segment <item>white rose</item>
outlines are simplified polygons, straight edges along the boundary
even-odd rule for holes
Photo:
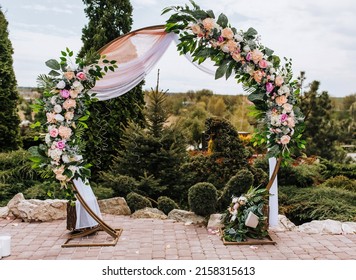
[[[64,121],[64,117],[60,114],[56,114],[55,117],[56,120],[60,122],[63,122]]]
[[[273,67],[269,69],[270,74],[274,74],[276,72],[275,67],[274,69]]]
[[[64,81],[62,80],[59,82],[58,83],[56,86],[58,89],[64,89],[66,85]]]
[[[247,198],[243,196],[242,196],[238,198],[238,203],[241,205],[245,205],[247,201]]]
[[[73,88],[77,90],[79,92],[81,92],[84,88],[82,84],[78,81],[75,81],[73,84]]]
[[[248,64],[245,68],[245,72],[251,75],[253,75],[254,69],[254,68],[249,65]]]
[[[251,50],[249,46],[247,44],[246,47],[245,45],[243,49],[244,51],[245,52],[249,52]]]
[[[232,203],[236,203],[238,198],[237,197],[233,197],[232,202]]]
[[[61,105],[58,105],[58,104],[54,106],[54,112],[58,114],[59,113],[63,110],[62,109]]]
[[[69,159],[68,155],[62,155],[62,161],[65,163],[69,163],[70,162]]]
[[[226,53],[229,53],[230,52],[228,47],[225,43],[221,48],[222,51]]]
[[[48,146],[51,142],[51,139],[50,134],[47,133],[45,136],[45,142]]]
[[[290,92],[290,90],[288,86],[284,85],[283,86],[282,85],[278,91],[279,96],[280,95],[289,94]]]
[[[52,105],[55,105],[56,103],[57,96],[52,96],[50,102]]]
[[[83,156],[81,155],[75,155],[74,157],[75,161],[79,161],[83,160]]]
[[[274,126],[281,126],[281,121],[279,116],[272,116],[271,119],[271,124]]]
[[[241,35],[237,34],[234,36],[234,39],[238,42],[242,42],[243,41],[243,37]]]
[[[288,113],[292,112],[293,107],[294,106],[288,103],[284,103],[286,104],[283,104],[283,110],[284,108],[283,113]]]

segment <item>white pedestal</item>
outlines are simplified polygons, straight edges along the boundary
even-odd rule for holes
[[[10,255],[11,255],[11,236],[5,235],[7,236],[0,236],[0,252],[1,252],[0,256],[2,257],[6,257]]]

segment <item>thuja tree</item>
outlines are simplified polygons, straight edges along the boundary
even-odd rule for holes
[[[12,57],[13,51],[12,45],[9,39],[8,24],[0,5],[0,144],[0,152],[15,150],[19,148],[21,144],[19,129],[20,120],[17,111],[17,107],[19,99],[17,88],[17,84],[13,68],[13,61]]]
[[[142,88],[143,82],[129,92],[117,98],[106,101],[95,102],[90,109],[91,116],[88,122],[89,129],[86,135],[87,149],[85,155],[89,162],[93,164],[92,171],[95,180],[99,170],[107,170],[116,151],[119,147],[119,141],[122,135],[124,129],[131,121],[140,123],[143,119],[142,109],[144,102]],[[87,25],[82,29],[82,36],[83,46],[78,56],[83,56],[97,51],[106,44],[119,36],[129,32],[132,26],[132,13],[133,9],[129,0],[83,0],[86,7],[85,14],[89,20]]]
[[[308,144],[306,148],[306,153],[309,155],[316,155],[331,160],[342,160],[344,156],[342,152],[337,149],[336,142],[339,138],[340,129],[336,123],[331,117],[332,111],[332,104],[329,96],[326,91],[319,92],[320,81],[313,81],[310,85],[309,90],[305,92],[301,98],[300,107],[305,117],[305,129],[304,136]]]

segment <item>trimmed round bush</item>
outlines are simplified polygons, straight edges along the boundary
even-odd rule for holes
[[[134,212],[137,210],[142,209],[148,207],[152,207],[150,200],[143,196],[134,192],[130,192],[126,197],[126,201],[131,211]]]
[[[109,188],[113,190],[113,196],[124,197],[130,193],[131,192],[133,192],[137,190],[138,182],[133,178],[129,176],[119,174],[105,173],[101,173],[101,182],[102,180],[101,186],[105,188]]]
[[[170,198],[166,196],[162,196],[157,199],[157,204],[158,202],[157,208],[163,212],[167,215],[168,215],[168,213],[174,209],[178,209],[179,208],[176,202]]]
[[[356,180],[354,180],[350,179],[345,176],[341,175],[338,176],[332,177],[325,181],[322,185],[323,186],[332,188],[336,188],[343,189],[356,192]]]
[[[201,182],[194,185],[189,189],[188,194],[188,203],[191,210],[198,215],[205,216],[215,213],[217,205],[217,190],[213,184],[205,182]]]

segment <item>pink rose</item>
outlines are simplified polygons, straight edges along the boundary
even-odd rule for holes
[[[61,149],[59,150],[63,150],[65,147],[65,141],[60,140],[60,142],[59,140],[56,144],[56,148]]]
[[[282,114],[281,116],[281,120],[282,124],[283,122],[287,121],[288,117],[288,115],[286,114]]]
[[[78,72],[76,76],[78,80],[84,81],[85,79],[86,81],[86,74],[83,72]]]
[[[258,70],[253,72],[253,77],[256,82],[259,83],[261,82],[264,74],[262,71]]]
[[[222,36],[227,39],[230,40],[232,40],[234,36],[234,34],[231,28],[224,28],[221,33],[221,37]]]
[[[283,77],[279,76],[278,75],[275,79],[275,85],[280,87],[284,82],[284,81]]]
[[[210,31],[214,28],[215,24],[215,23],[214,19],[211,18],[207,18],[203,20],[203,25],[206,30]]]
[[[72,134],[72,130],[69,128],[65,126],[60,126],[58,130],[59,135],[64,139],[69,139]]]
[[[73,99],[67,99],[63,104],[63,108],[67,110],[71,108],[75,108],[76,106],[76,101]]]
[[[246,56],[246,60],[249,61],[252,59],[252,53],[250,52],[248,52]]]
[[[263,59],[259,61],[259,67],[264,69],[265,68],[269,67],[268,66],[268,62],[265,60]]]
[[[282,136],[280,140],[281,142],[281,144],[285,145],[289,143],[291,139],[290,136],[286,135]]]
[[[70,92],[68,90],[64,89],[59,91],[61,92],[60,93],[61,97],[65,98],[65,99],[69,97],[70,96]]]
[[[279,96],[275,99],[278,106],[283,106],[283,104],[287,103],[287,97],[284,95],[280,95],[282,96]]]
[[[266,83],[266,91],[269,93],[273,91],[274,87],[272,83],[271,82],[267,82],[269,83]]]
[[[52,129],[51,129],[49,133],[50,133],[50,136],[54,138],[58,136],[59,132],[58,129],[54,128]]]
[[[221,36],[218,37],[218,42],[221,43],[225,42],[224,41],[224,38]]]

